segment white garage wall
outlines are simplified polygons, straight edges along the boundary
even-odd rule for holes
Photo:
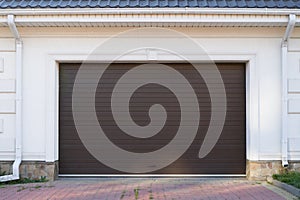
[[[251,55],[256,58],[254,64],[258,71],[259,85],[259,135],[249,142],[250,150],[248,154],[248,159],[255,160],[280,160],[281,150],[281,118],[280,107],[281,95],[280,80],[281,76],[280,53],[281,38],[284,32],[285,28],[185,28],[178,28],[178,30],[190,35],[210,53],[216,55]],[[125,28],[99,28],[69,29],[65,30],[60,28],[41,28],[37,29],[21,28],[24,44],[24,113],[23,148],[25,160],[46,160],[46,147],[49,132],[46,128],[47,92],[46,80],[48,75],[46,69],[49,65],[49,55],[86,55],[90,52],[109,36],[118,33]],[[14,98],[14,94],[11,90],[14,77],[14,47],[12,39],[0,39],[0,56],[4,62],[4,71],[1,72],[1,58],[0,61],[0,80],[7,86],[0,86],[0,101],[7,98],[9,103],[0,105],[0,141],[6,141],[4,146],[0,145],[0,160],[13,160],[14,136],[14,115],[12,110],[4,111],[9,109]],[[300,139],[293,140],[292,138],[299,138],[299,114],[289,114],[289,141],[290,159],[300,160]],[[289,79],[300,79],[300,53],[293,49],[289,54]],[[11,37],[7,29],[2,28],[3,38]],[[57,152],[53,151],[47,157],[57,159]],[[298,85],[292,82],[291,88],[297,91]],[[293,92],[290,97],[295,98],[299,96],[298,92]],[[300,37],[300,33],[297,29],[294,34]],[[299,101],[294,104],[299,107]],[[36,30],[45,30],[40,33]]]

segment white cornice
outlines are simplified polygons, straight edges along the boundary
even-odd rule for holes
[[[232,14],[255,15],[283,15],[296,14],[296,15],[300,14],[300,9],[280,9],[258,8],[54,8],[50,9],[46,8],[27,8],[25,9],[4,9],[0,10],[0,15],[6,15],[10,14],[19,15],[50,15],[73,14]]]
[[[29,26],[40,27],[46,26],[57,27],[73,26],[74,27],[105,26],[129,27],[130,26],[148,26],[171,27],[181,26],[188,27],[216,26],[233,27],[239,26],[258,27],[262,26],[267,27],[277,26],[284,27],[288,22],[288,17],[290,13],[296,14],[300,14],[300,9],[296,10],[292,9],[218,9],[196,8],[128,8],[112,9],[106,8],[104,9],[8,9],[0,10],[0,26],[7,26],[6,21],[6,14],[11,14],[15,15],[15,21],[18,26],[25,27]],[[299,26],[300,19],[297,19],[296,26]]]

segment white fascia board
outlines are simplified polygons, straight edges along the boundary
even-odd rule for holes
[[[235,26],[280,26],[285,27],[288,22],[288,17],[290,13],[296,14],[300,14],[300,9],[239,9],[195,8],[119,8],[115,9],[107,8],[98,8],[94,9],[86,8],[82,9],[72,8],[66,8],[64,9],[3,9],[0,13],[0,26],[7,26],[5,23],[6,18],[3,16],[6,14],[14,14],[17,26],[38,26],[56,26],[60,27],[69,26],[110,26],[113,24],[116,26],[129,26],[127,24],[138,26],[143,26],[143,24],[151,24],[155,26],[194,26],[222,26],[226,27]],[[300,19],[297,19],[298,24],[300,25]]]
[[[48,15],[20,16],[16,16],[15,23],[37,22],[56,22],[60,23],[73,22],[78,22],[82,23],[87,22],[93,23],[94,22],[173,22],[193,22],[210,23],[214,22],[223,23],[269,23],[288,23],[288,16],[270,16],[248,15],[247,16],[241,15],[211,15],[175,14],[171,16],[163,14],[153,14],[143,15],[139,14],[133,15],[124,15],[114,14],[106,15],[108,14],[98,15],[93,15],[87,14],[85,15],[81,14],[79,15],[68,15],[58,16]]]
[[[149,14],[145,15],[141,14],[128,15],[112,14],[101,14],[97,15],[85,14],[77,14],[75,15],[43,15],[21,16],[16,16],[15,22],[19,26],[41,26],[70,26],[70,24],[74,26],[96,26],[94,25],[102,26],[114,24],[117,26],[121,26],[128,23],[134,24],[140,26],[145,23],[154,23],[161,24],[164,26],[174,26],[178,25],[185,26],[189,26],[190,23],[194,26],[285,26],[288,22],[288,16],[278,15],[270,15],[266,16],[256,15],[238,15],[232,14],[228,15],[222,14],[223,15],[205,14],[176,14],[172,15],[162,14]]]
[[[254,14],[263,15],[286,15],[293,14],[300,15],[300,9],[280,9],[258,8],[51,8],[27,8],[25,9],[1,9],[0,15],[6,15],[10,14],[19,15],[50,15],[73,14],[237,14],[250,15]]]

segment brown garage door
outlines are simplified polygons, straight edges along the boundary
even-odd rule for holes
[[[216,64],[219,70],[223,79],[225,87],[227,99],[227,113],[224,127],[220,137],[214,148],[206,157],[199,159],[198,155],[210,122],[211,114],[211,101],[207,86],[201,76],[191,64],[183,63],[176,64],[165,64],[181,73],[191,84],[197,96],[201,115],[197,134],[194,140],[190,146],[181,157],[169,165],[161,169],[148,173],[155,174],[245,174],[246,166],[246,158],[245,97],[245,64]],[[149,124],[149,117],[148,112],[150,107],[154,104],[161,104],[165,109],[167,114],[166,123],[159,133],[149,138],[137,138],[124,133],[115,122],[110,106],[111,95],[115,85],[122,75],[140,64],[135,63],[129,64],[114,63],[110,65],[104,72],[98,85],[95,97],[95,107],[99,123],[108,138],[118,147],[131,152],[142,153],[151,152],[160,149],[169,143],[175,136],[179,126],[181,114],[178,100],[171,91],[167,88],[157,84],[151,83],[137,89],[133,94],[130,100],[130,114],[135,123],[141,126],[145,126]],[[75,78],[81,64],[60,64],[59,109],[59,174],[125,174],[127,173],[110,168],[93,157],[85,147],[79,137],[75,125],[72,113],[72,92]],[[88,64],[89,70],[98,69],[104,66],[102,64]],[[86,81],[82,81],[82,84],[89,84],[88,77]],[[205,64],[201,64],[206,70],[210,70]],[[218,96],[218,89],[214,94],[210,94]],[[86,110],[82,105],[82,111]]]

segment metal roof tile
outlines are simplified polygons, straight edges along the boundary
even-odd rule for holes
[[[201,7],[208,7],[208,3],[207,0],[198,0],[198,6]]]
[[[256,4],[254,0],[247,0],[246,2],[247,6],[245,7],[251,8],[255,8],[256,6]]]
[[[278,0],[276,3],[278,8],[284,8],[286,6],[285,2],[281,1],[283,0]]]
[[[28,5],[30,8],[37,7],[39,3],[39,1],[35,0],[33,0],[29,2]]]
[[[147,0],[141,0],[139,1],[140,3],[140,7],[147,7],[149,3],[149,1]]]
[[[226,0],[221,0],[217,1],[218,3],[218,7],[224,8],[222,7],[227,7],[227,3]]]
[[[267,2],[269,1],[259,0],[257,0],[256,3],[256,7],[259,8],[266,8],[264,7],[269,8],[273,8],[275,7],[271,5],[266,3]],[[273,0],[272,2],[274,3]]]
[[[98,7],[105,8],[103,7],[108,7],[110,4],[112,8],[113,7],[114,7],[119,4],[119,0],[110,0],[112,1],[106,0],[100,0],[98,5],[100,6]]]
[[[114,8],[133,7],[131,8],[140,7],[190,7],[194,8],[198,7],[207,8],[205,7],[212,8],[273,8],[300,8],[300,0],[0,0],[0,9],[13,8],[98,8],[103,8],[107,7]]]
[[[244,1],[246,0],[237,0],[238,7],[241,8],[246,8],[247,6],[246,2]]]
[[[211,8],[215,7],[218,7],[218,5],[216,1],[217,0],[208,0],[208,7],[213,7]]]
[[[238,4],[237,3],[235,0],[228,0],[227,2],[227,6],[230,8],[236,8]]]

